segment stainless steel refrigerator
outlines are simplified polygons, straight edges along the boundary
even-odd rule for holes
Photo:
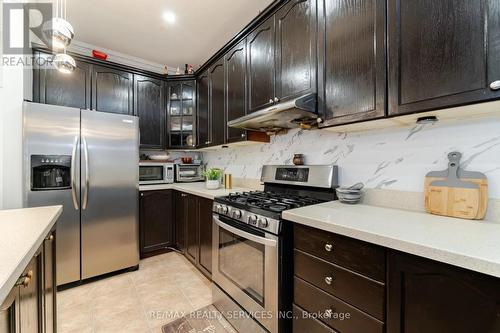
[[[56,225],[57,245],[57,284],[62,285],[138,265],[139,261],[138,220],[138,204],[139,122],[137,117],[57,106],[25,102],[23,112],[23,142],[25,205],[29,207],[62,204],[63,212]]]

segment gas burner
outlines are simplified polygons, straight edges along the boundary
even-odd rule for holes
[[[224,202],[239,204],[243,206],[242,209],[253,208],[275,212],[281,212],[288,209],[292,209],[323,202],[323,201],[312,197],[296,195],[292,195],[285,193],[281,193],[269,191],[251,191],[249,192],[241,192],[233,193],[221,198]]]
[[[273,211],[280,212],[285,210],[288,209],[288,206],[277,204],[271,204],[273,205],[268,205],[264,206],[265,208]]]

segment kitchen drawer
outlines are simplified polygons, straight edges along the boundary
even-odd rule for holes
[[[380,320],[384,322],[385,314],[384,306],[385,302],[385,285],[347,270],[343,268],[307,254],[299,250],[294,250],[294,271],[295,275],[319,288],[368,313]],[[331,281],[329,284],[327,278]]]
[[[384,333],[384,323],[376,319],[353,307],[339,299],[319,289],[298,277],[294,277],[294,303],[310,313],[316,313],[321,315],[321,321],[338,331],[348,333]],[[332,312],[341,318],[327,318],[324,311],[334,311]],[[344,315],[343,320],[339,315]]]
[[[309,316],[308,312],[302,309],[294,304],[293,307],[293,315],[294,319],[293,324],[293,333],[338,333],[316,319]]]
[[[295,224],[294,229],[294,247],[308,253],[330,262],[344,267],[367,276],[381,282],[385,282],[386,251],[382,247],[317,229]]]

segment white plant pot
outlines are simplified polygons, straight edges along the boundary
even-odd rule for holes
[[[219,188],[220,184],[220,180],[206,180],[206,188],[210,190],[215,190]]]

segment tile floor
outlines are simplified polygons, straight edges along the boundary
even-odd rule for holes
[[[111,333],[115,332],[126,333],[160,333],[162,326],[196,310],[200,309],[212,303],[211,289],[210,282],[193,266],[181,255],[173,252],[140,261],[140,270],[111,277],[63,291],[58,293],[58,333]]]

